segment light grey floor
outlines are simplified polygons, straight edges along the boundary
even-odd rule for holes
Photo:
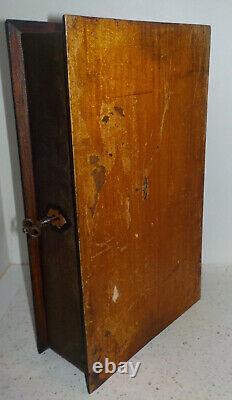
[[[215,400],[232,399],[232,266],[228,267],[211,266],[203,268],[202,300],[194,306],[151,342],[134,357],[131,361],[142,361],[141,367],[136,378],[132,379],[125,375],[115,374],[98,390],[93,395],[89,396],[86,390],[84,375],[74,367],[50,350],[41,355],[37,355],[27,295],[20,267],[10,267],[0,281],[0,400],[44,400],[99,399],[172,400]]]

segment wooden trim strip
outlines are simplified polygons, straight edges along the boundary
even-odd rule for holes
[[[33,172],[33,164],[30,137],[29,115],[26,86],[22,42],[22,34],[31,32],[32,33],[38,32],[45,33],[59,31],[62,29],[62,24],[26,21],[6,20],[6,29],[11,67],[11,73],[12,87],[15,111],[16,123],[20,158],[25,214],[27,218],[36,219],[37,215],[36,199],[35,184]],[[46,313],[44,301],[40,251],[40,244],[39,239],[35,239],[28,237],[28,249],[29,255],[34,307],[35,317],[35,323],[37,338],[37,347],[39,352],[43,351],[48,347],[48,343],[46,321]]]

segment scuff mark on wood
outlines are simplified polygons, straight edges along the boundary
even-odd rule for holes
[[[131,221],[130,206],[130,199],[131,198],[127,197],[126,196],[125,203],[126,208],[125,213],[127,228],[129,229]]]
[[[112,237],[102,242],[96,242],[95,244],[97,248],[98,246],[98,250],[95,254],[91,255],[91,261],[100,255],[105,253],[112,249],[114,247],[111,243],[114,239],[114,237]]]
[[[101,243],[98,243],[97,241],[96,246],[101,247],[103,247],[109,243],[115,238],[113,237],[111,237],[111,238]]]
[[[114,286],[113,294],[112,296],[112,300],[115,304],[116,303],[119,297],[119,292],[116,286]]]
[[[95,259],[97,257],[102,254],[106,253],[107,252],[111,249],[112,249],[113,246],[111,245],[107,245],[107,247],[106,247],[100,251],[95,254],[91,256],[91,260]]]
[[[161,121],[160,128],[160,144],[162,143],[163,137],[164,128],[166,120],[166,115],[169,109],[170,103],[171,94],[170,93],[166,93],[165,96],[165,101],[164,108]]]
[[[145,95],[153,93],[153,91],[152,90],[148,90],[150,91],[138,92],[128,93],[121,95],[113,97],[111,98],[116,99],[126,97],[134,96],[138,96]]]
[[[119,249],[119,250],[121,253],[125,251],[127,248],[127,246],[124,246]]]

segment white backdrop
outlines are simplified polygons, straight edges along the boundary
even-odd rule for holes
[[[15,19],[40,20],[59,20],[63,14],[73,14],[156,21],[210,24],[212,29],[211,66],[209,94],[205,191],[203,242],[203,262],[207,264],[232,264],[232,113],[231,109],[232,99],[232,47],[231,43],[232,29],[231,21],[232,13],[232,0],[102,0],[39,0],[0,0],[1,29],[0,34],[1,39],[0,60],[1,75],[0,98],[0,240],[0,273],[7,263],[18,263],[27,261],[26,240],[20,232],[20,227],[23,216],[23,211],[16,137],[10,83],[8,59],[4,31],[4,20],[8,18]]]

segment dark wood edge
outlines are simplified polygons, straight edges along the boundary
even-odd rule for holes
[[[62,30],[62,24],[11,20],[6,20],[6,30],[11,68],[11,72],[12,88],[14,103],[16,123],[20,160],[24,202],[25,214],[27,218],[37,219],[36,195],[35,188],[35,183],[33,173],[32,153],[31,149],[30,134],[29,115],[26,86],[22,42],[22,34],[27,33],[43,33],[54,32]],[[43,286],[41,265],[40,252],[40,246],[39,239],[33,239],[28,237],[28,247],[32,287],[35,318],[35,323],[37,339],[37,347],[39,352],[43,351],[48,347],[48,343],[46,321],[46,314],[43,291]]]
[[[19,20],[17,20],[10,19],[6,20],[6,26],[7,32],[11,30],[18,30],[19,34],[28,33],[47,33],[51,32],[63,31],[63,27],[62,23],[52,22],[33,21]]]

